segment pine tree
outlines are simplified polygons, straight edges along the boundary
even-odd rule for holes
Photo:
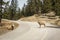
[[[55,0],[51,0],[52,6],[52,10],[55,11]]]
[[[11,3],[10,8],[11,6],[11,10],[10,19],[13,20],[14,18],[15,13],[16,15],[17,4],[17,0],[12,0]]]
[[[2,1],[4,0],[0,0],[0,22],[1,24],[2,14]]]
[[[52,10],[52,0],[44,0],[43,3],[43,10],[44,12],[48,12]]]
[[[26,5],[24,3],[24,6],[22,8],[22,13],[21,11],[22,15],[22,16],[26,16],[25,11],[26,11],[25,8]]]
[[[28,10],[26,12],[27,16],[30,16],[34,14],[39,14],[41,11],[41,1],[39,0],[28,0],[27,3],[28,1],[26,8],[24,9]]]
[[[0,22],[1,24],[2,14],[2,9],[4,8],[1,6],[5,4],[6,3],[2,0],[0,0]]]
[[[9,10],[9,2],[8,0],[5,4],[4,13],[3,11],[3,16],[2,17],[6,19],[8,19],[9,15],[8,17],[9,12],[8,8]]]
[[[54,5],[55,9],[56,15],[60,16],[60,0],[55,0],[55,7]]]
[[[21,18],[22,15],[21,12],[20,8],[18,8],[18,19]]]
[[[40,0],[36,0],[35,4],[36,6],[36,12],[39,16],[41,12],[42,2]]]

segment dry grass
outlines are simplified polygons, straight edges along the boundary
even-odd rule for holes
[[[37,21],[36,17],[34,16],[29,16],[31,17],[26,17],[19,19],[22,21],[28,21],[33,22]]]
[[[59,21],[56,19],[48,19],[48,17],[42,18],[43,16],[42,17],[40,16],[33,15],[33,16],[21,18],[20,20],[23,21],[28,21],[33,22],[44,21],[48,22],[52,24],[60,26],[60,21]],[[59,18],[59,20],[60,20],[60,19]],[[58,21],[58,22],[57,23],[57,21]]]
[[[14,28],[15,30],[18,26],[18,23],[13,22],[8,20],[2,20],[2,25],[0,27],[0,35],[2,35],[8,32],[12,31],[13,30],[8,30],[8,28],[11,28],[11,25],[14,24]]]
[[[45,21],[50,20],[46,18],[42,18],[39,16],[33,15],[33,16],[21,18],[20,20],[22,21],[26,21],[35,22],[41,21]]]

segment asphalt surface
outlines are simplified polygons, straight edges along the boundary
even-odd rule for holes
[[[58,28],[46,28],[48,27],[44,28],[38,28],[40,27],[38,23],[36,22],[25,22],[21,21],[17,21],[15,22],[19,23],[19,27],[16,29],[12,31],[0,36],[0,40],[60,40],[60,29]],[[46,23],[46,26],[50,26],[48,25],[52,26],[52,24]]]

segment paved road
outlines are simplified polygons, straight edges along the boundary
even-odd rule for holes
[[[38,23],[34,22],[26,22],[18,21],[19,25],[20,24],[18,28],[8,33],[1,36],[0,35],[0,40],[60,40],[60,29],[56,28],[39,28],[39,27]]]

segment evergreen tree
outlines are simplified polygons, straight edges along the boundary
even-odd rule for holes
[[[43,0],[43,12],[46,12],[44,13],[51,11],[52,9],[52,0]]]
[[[17,5],[17,0],[12,0],[11,3],[10,8],[11,6],[10,12],[11,10],[10,19],[13,20],[14,18],[15,13],[16,15]]]
[[[5,4],[4,13],[3,11],[3,16],[2,17],[6,19],[8,19],[9,15],[8,17],[9,12],[8,8],[9,10],[9,2],[8,0]]]
[[[42,2],[40,0],[36,0],[35,4],[36,2],[36,12],[39,16],[40,15],[42,6]]]
[[[4,8],[1,6],[5,4],[6,3],[2,0],[0,0],[0,22],[1,24],[2,14],[2,9]]]
[[[39,14],[40,11],[41,13],[41,1],[39,0],[28,0],[27,3],[28,1],[26,8],[25,7],[27,16],[30,16],[34,14]]]
[[[0,22],[1,24],[2,14],[2,1],[4,0],[0,0]]]
[[[14,17],[14,20],[16,20],[20,19],[22,15],[21,16],[21,11],[19,7]]]
[[[24,4],[23,8],[22,6],[22,12],[21,10],[22,16],[26,16],[25,12],[26,10],[25,9],[26,5]]]
[[[55,0],[53,0],[51,1],[52,5],[52,10],[55,11]]]
[[[55,7],[54,5],[55,9],[56,15],[60,16],[60,0],[54,0],[55,2]]]
[[[21,18],[22,15],[21,12],[20,8],[18,8],[18,19]]]

